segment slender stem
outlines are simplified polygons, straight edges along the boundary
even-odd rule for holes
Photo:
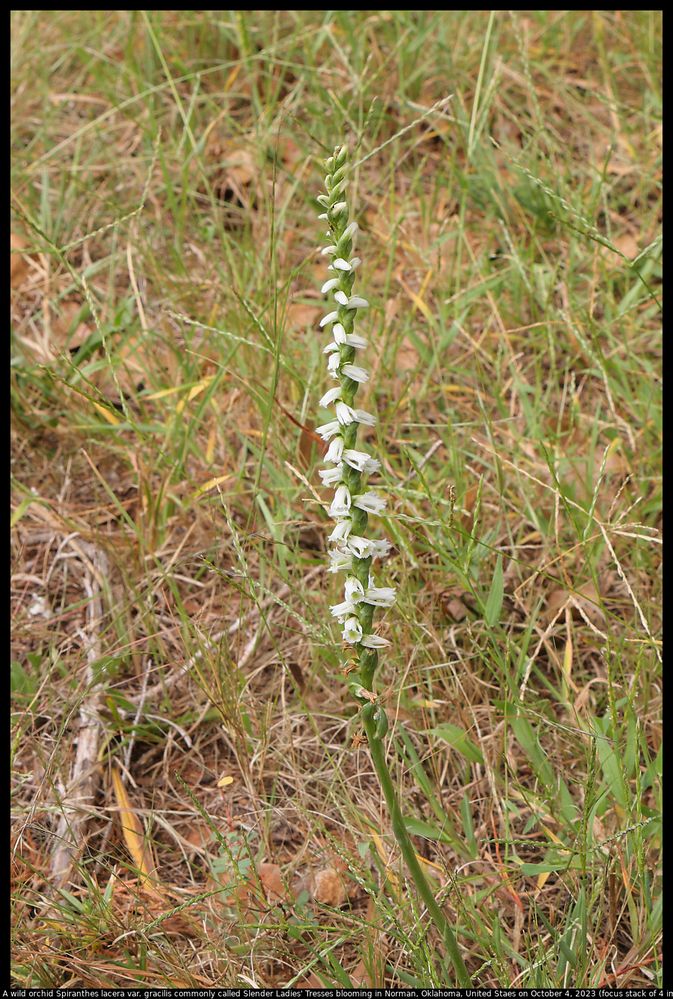
[[[377,734],[376,722],[368,712],[364,711],[362,715],[374,766],[381,785],[392,820],[393,832],[400,848],[409,871],[422,898],[436,926],[442,935],[456,972],[460,986],[464,988],[472,985],[471,979],[459,950],[457,942],[446,917],[440,908],[420,865],[404,821],[391,775],[386,762],[383,742]]]

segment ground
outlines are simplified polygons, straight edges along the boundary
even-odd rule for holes
[[[358,289],[372,304],[359,322],[373,376],[360,397],[380,418],[367,443],[384,464],[379,482],[391,509],[378,531],[395,545],[383,574],[400,596],[380,625],[390,642],[377,679],[391,722],[386,749],[415,847],[446,911],[476,985],[652,987],[661,983],[660,793],[661,759],[660,582],[661,16],[648,11],[238,11],[16,11],[12,20],[12,943],[14,984],[35,987],[452,985],[454,973],[405,872],[347,683],[339,631],[328,615],[339,585],[324,570],[328,494],[321,486],[318,400],[328,386],[324,364],[322,224],[317,221],[324,157],[345,140],[351,149],[350,204],[360,225]]]

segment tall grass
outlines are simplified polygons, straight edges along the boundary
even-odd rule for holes
[[[312,416],[322,385],[320,260],[306,218],[312,215],[316,160],[330,153],[335,131],[359,146],[353,193],[368,250],[360,273],[371,305],[366,333],[381,346],[372,368],[378,424],[373,441],[395,493],[389,525],[398,602],[379,694],[391,720],[385,751],[418,859],[454,927],[471,976],[480,986],[650,987],[661,984],[660,448],[661,150],[661,34],[659,12],[20,12],[12,14],[13,808],[13,979],[18,986],[442,985],[454,980],[406,876],[348,695],[325,607],[336,595],[323,572],[325,527]],[[82,729],[96,742],[95,762],[77,755]],[[71,865],[62,881],[53,872],[60,844]],[[124,812],[113,773],[121,774],[131,808]]]

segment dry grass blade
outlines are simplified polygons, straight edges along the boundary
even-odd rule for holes
[[[112,784],[119,812],[123,838],[136,867],[141,874],[141,883],[154,894],[159,894],[156,888],[157,874],[151,846],[145,834],[142,824],[131,803],[127,792],[123,784],[121,774],[117,766],[112,767]]]

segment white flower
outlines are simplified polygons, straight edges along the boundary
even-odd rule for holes
[[[355,421],[355,417],[354,410],[349,406],[341,401],[336,403],[336,415],[339,422],[344,425],[349,425]]]
[[[353,615],[356,611],[355,605],[349,600],[347,599],[341,603],[334,605],[330,607],[331,614],[342,621],[346,618]]]
[[[344,552],[338,549],[330,549],[328,553],[330,564],[327,571],[331,573],[336,573],[342,571],[350,571],[352,568],[352,556],[349,552]]]
[[[357,557],[361,559],[372,557],[372,558],[381,557],[389,552],[391,545],[389,541],[374,541],[358,536],[349,536],[347,540],[346,547]]]
[[[341,426],[337,420],[335,420],[316,428],[316,431],[323,440],[327,441],[341,430]]]
[[[332,503],[329,509],[329,513],[332,518],[346,517],[350,511],[351,503],[351,495],[346,485],[339,485],[336,490]]]
[[[372,427],[376,425],[376,417],[368,412],[361,409],[353,409],[352,412],[353,412],[355,421],[363,425]]]
[[[360,383],[364,383],[368,381],[369,375],[367,371],[359,366],[348,363],[342,366],[342,371],[347,377],[356,382]]]
[[[373,558],[380,558],[388,555],[392,546],[391,542],[385,540],[376,540],[371,542],[371,554]]]
[[[341,481],[343,465],[336,465],[335,467],[328,469],[320,469],[318,473],[324,486],[333,485]]]
[[[342,520],[338,521],[328,538],[329,541],[334,542],[346,542],[349,537],[352,524],[350,518],[345,518]]]
[[[367,347],[367,340],[355,334],[350,334],[345,337],[345,343],[350,346],[354,347],[356,349],[363,349]]]
[[[342,388],[340,385],[328,390],[319,401],[319,406],[325,407],[329,406],[333,402],[341,397]]]
[[[384,608],[392,606],[395,601],[395,589],[391,587],[369,587],[365,593],[364,599],[368,604]]]
[[[328,220],[328,214],[326,213],[321,213],[318,217],[319,220]]]
[[[357,644],[362,638],[362,628],[358,619],[359,618],[353,616],[346,619],[342,634],[343,640],[351,644]]]
[[[348,576],[344,585],[344,591],[346,600],[354,604],[362,600],[365,592],[363,585],[355,576]]]
[[[367,453],[351,449],[344,449],[343,454],[343,460],[351,467],[366,474],[372,474],[380,469],[380,462],[376,459],[370,457]]]
[[[372,542],[365,538],[358,536],[349,536],[347,543],[347,548],[358,558],[363,559],[371,556],[371,548]]]
[[[342,458],[344,446],[343,437],[339,436],[333,438],[324,457],[325,462],[335,463],[340,463]]]
[[[369,491],[354,498],[353,505],[366,512],[379,515],[384,512],[386,504],[383,498],[373,491]]]
[[[360,644],[367,648],[374,649],[390,646],[391,643],[387,640],[377,635],[371,634],[373,635],[367,635],[362,638]]]
[[[368,340],[347,331],[339,316],[345,316],[344,309],[351,310],[347,325],[351,327],[354,310],[370,306],[367,299],[344,290],[352,284],[341,276],[353,271],[362,263],[358,256],[347,257],[359,229],[357,222],[348,220],[348,204],[343,193],[346,187],[345,168],[348,148],[341,146],[327,161],[328,175],[325,182],[328,194],[319,196],[317,201],[324,209],[319,218],[328,221],[327,244],[320,252],[328,258],[327,269],[333,273],[322,285],[322,294],[332,294],[335,308],[320,320],[320,328],[331,325],[332,339],[322,349],[327,358],[327,371],[340,383],[322,395],[319,406],[335,406],[335,418],[317,429],[317,433],[328,443],[324,459],[326,466],[319,471],[322,484],[335,487],[329,513],[336,521],[329,537],[329,573],[345,571],[344,600],[331,607],[331,614],[342,622],[344,641],[371,649],[383,648],[391,643],[375,635],[364,635],[358,616],[358,606],[364,602],[368,606],[363,613],[369,615],[374,607],[390,607],[395,599],[395,588],[377,587],[370,572],[367,585],[360,581],[362,561],[386,556],[392,547],[389,541],[374,541],[361,536],[350,536],[353,525],[351,513],[356,508],[367,513],[382,514],[385,509],[385,499],[372,489],[352,497],[350,490],[351,468],[366,475],[380,471],[381,463],[367,453],[345,446],[344,435],[354,443],[356,424],[372,427],[376,425],[375,415],[343,401],[344,388],[349,399],[356,387],[352,383],[365,384],[370,376],[366,369],[342,358],[341,346],[352,350],[364,350]],[[365,698],[372,699],[374,694],[357,687]]]

